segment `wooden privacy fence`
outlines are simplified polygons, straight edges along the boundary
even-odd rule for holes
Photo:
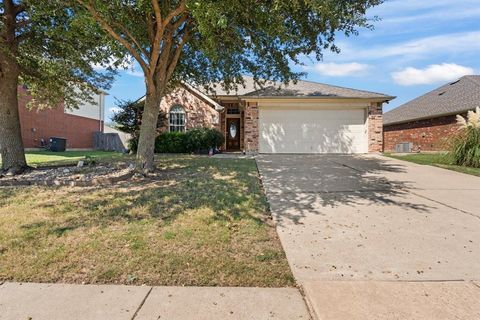
[[[123,153],[127,152],[127,148],[122,141],[118,133],[110,133],[94,132],[94,150],[111,151],[121,152]]]

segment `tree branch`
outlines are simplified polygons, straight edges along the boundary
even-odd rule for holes
[[[151,0],[152,5],[154,9],[154,12],[156,20],[157,26],[157,30],[162,28],[161,27],[162,23],[161,10],[157,0]]]
[[[152,51],[150,59],[150,65],[153,71],[156,67],[160,54],[160,43],[163,37],[164,33],[164,28],[162,24],[162,20],[160,8],[157,0],[152,0],[152,5],[153,5],[156,23],[156,28],[155,37],[153,41],[152,47]]]
[[[107,21],[102,18],[93,6],[93,2],[91,0],[87,3],[86,1],[82,0],[75,0],[82,6],[89,11],[92,16],[109,35],[122,44],[137,61],[140,65],[143,71],[146,76],[150,77],[150,68],[142,58],[141,56],[129,42],[123,38],[111,27]]]
[[[155,37],[154,32],[155,34],[153,23],[153,19],[151,14],[150,14],[146,16],[146,21],[147,27],[148,37],[150,44],[153,44],[154,42]],[[150,50],[151,51],[150,53],[153,51],[153,47],[151,45]]]
[[[16,13],[17,7],[12,0],[6,0],[4,6],[3,18],[4,20],[3,25],[4,23],[3,37],[3,42],[9,46],[16,45],[15,41],[16,23]]]
[[[177,16],[186,11],[186,0],[181,0],[177,8],[170,12],[162,23],[164,27],[165,27],[170,23],[173,18]]]
[[[170,79],[176,67],[181,54],[184,46],[188,39],[190,35],[190,30],[186,25],[186,29],[180,41],[175,49],[175,50],[174,54],[168,66],[167,72],[167,80],[171,80]]]
[[[112,22],[113,25],[117,27],[131,40],[141,53],[143,55],[146,57],[148,57],[148,53],[144,50],[140,44],[136,39],[129,31],[126,27],[121,24],[116,22]]]
[[[163,49],[159,58],[158,64],[157,65],[155,69],[156,69],[157,75],[163,76],[166,75],[167,65],[168,67],[168,62],[172,45],[173,45],[173,33],[168,32],[170,33],[168,38],[164,40]],[[157,81],[159,80],[163,82],[166,82],[166,78],[164,79],[157,79]]]
[[[188,16],[185,12],[173,25],[172,24],[170,28],[173,32],[174,31],[180,27],[183,23],[187,21],[188,17]]]

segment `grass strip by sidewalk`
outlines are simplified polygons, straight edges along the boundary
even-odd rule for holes
[[[424,153],[416,154],[405,154],[405,155],[385,153],[385,156],[397,159],[411,162],[424,165],[430,165],[471,175],[480,176],[480,168],[474,168],[454,165],[450,155],[446,154],[422,154]]]

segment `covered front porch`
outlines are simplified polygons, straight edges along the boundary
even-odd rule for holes
[[[220,105],[224,107],[223,111],[220,114],[220,129],[225,138],[225,142],[222,148],[222,150],[229,152],[236,152],[245,150],[245,144],[244,140],[245,134],[245,104],[242,100],[219,100]]]

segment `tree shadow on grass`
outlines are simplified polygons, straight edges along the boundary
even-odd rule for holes
[[[131,222],[149,219],[160,224],[172,223],[182,214],[200,209],[209,209],[214,213],[212,220],[224,222],[247,219],[262,225],[267,218],[267,205],[265,197],[261,191],[254,162],[250,160],[239,160],[180,157],[171,163],[160,162],[161,169],[156,177],[138,181],[128,181],[113,186],[81,189],[77,188],[65,188],[60,200],[53,200],[55,211],[64,214],[61,218],[39,223],[35,222],[22,226],[23,229],[47,228],[47,233],[61,236],[65,233],[79,228],[106,227],[114,223]],[[37,204],[41,207],[51,207],[52,202]]]

